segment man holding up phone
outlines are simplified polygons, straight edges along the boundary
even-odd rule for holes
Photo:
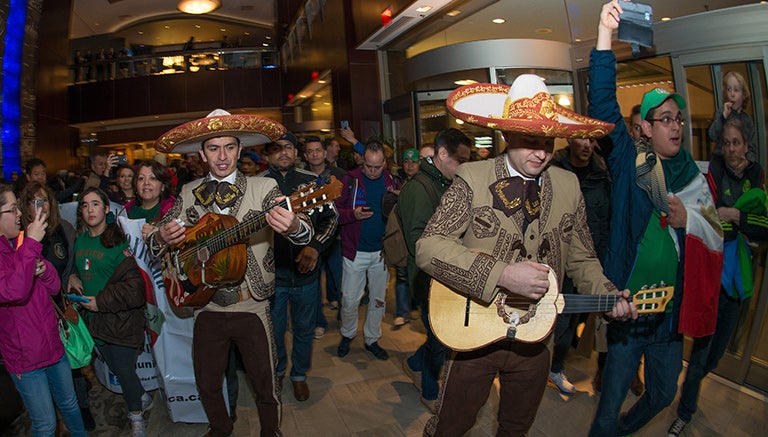
[[[615,130],[609,134],[613,148],[604,151],[613,182],[611,226],[607,252],[603,265],[606,277],[620,288],[628,288],[633,294],[646,285],[651,288],[656,284],[674,285],[674,296],[664,313],[645,315],[631,321],[613,321],[607,326],[608,354],[602,377],[602,392],[589,436],[627,435],[640,429],[673,401],[677,390],[678,375],[682,367],[683,334],[699,337],[711,334],[714,330],[722,264],[722,232],[707,183],[690,154],[682,145],[685,102],[682,96],[657,87],[643,95],[640,112],[641,138],[636,141],[631,138],[619,109],[616,94],[616,58],[611,50],[612,33],[619,25],[625,3],[614,0],[603,6],[599,22],[596,48],[591,53],[589,75],[589,116],[616,124]],[[641,355],[645,356],[645,373],[646,392],[626,413],[619,413],[637,368]]]
[[[382,213],[382,201],[385,191],[400,190],[399,182],[391,177],[386,168],[386,162],[382,145],[374,140],[365,145],[363,152],[363,165],[348,172],[345,177],[342,195],[335,201],[339,214],[338,222],[341,227],[342,243],[342,276],[341,331],[342,338],[337,350],[338,357],[345,357],[350,351],[350,343],[356,334],[358,325],[358,309],[367,281],[369,289],[370,297],[364,328],[364,348],[373,354],[376,359],[388,360],[389,354],[377,344],[382,334],[381,323],[385,312],[386,290],[389,278],[388,268],[384,261],[381,250],[385,225]]]

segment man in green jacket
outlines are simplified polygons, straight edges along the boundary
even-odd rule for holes
[[[427,339],[408,360],[403,363],[403,368],[422,392],[421,401],[434,413],[435,403],[439,392],[438,379],[446,353],[446,348],[435,337],[428,323],[428,296],[430,277],[415,265],[415,245],[438,204],[439,200],[450,185],[459,165],[469,160],[471,152],[471,140],[457,129],[451,128],[438,133],[434,142],[434,156],[421,159],[419,173],[402,187],[397,206],[406,244],[409,253],[407,263],[409,286],[413,300],[420,308],[421,318],[426,329]],[[416,379],[415,372],[421,372],[420,381]],[[424,183],[430,183],[429,188]]]

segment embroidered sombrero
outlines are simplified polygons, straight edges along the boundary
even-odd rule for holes
[[[216,109],[205,117],[185,123],[170,130],[159,137],[153,146],[157,151],[165,153],[177,153],[184,154],[200,150],[202,142],[210,138],[225,136],[231,136],[239,138],[242,146],[247,147],[276,141],[285,134],[286,128],[278,122],[262,116],[243,114],[233,114],[221,109]]]
[[[487,84],[479,83],[460,87],[450,93],[446,101],[448,109],[455,117],[469,123],[489,128],[535,136],[542,136],[560,138],[600,138],[611,132],[615,128],[612,124],[581,115],[556,104],[543,81],[537,75],[525,74],[518,77],[511,86],[496,84]]]

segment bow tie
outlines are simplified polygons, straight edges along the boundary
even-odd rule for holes
[[[220,209],[224,209],[233,205],[242,193],[237,186],[227,182],[220,182],[215,180],[211,180],[202,184],[192,191],[199,203],[205,207],[208,207],[215,202]]]
[[[493,197],[493,207],[504,212],[508,217],[522,208],[525,219],[529,223],[539,218],[540,209],[539,186],[535,180],[526,180],[518,176],[500,179],[489,187]]]

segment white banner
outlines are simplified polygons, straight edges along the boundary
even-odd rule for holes
[[[144,219],[132,220],[125,217],[118,217],[118,221],[128,237],[131,250],[138,264],[148,275],[154,286],[155,302],[147,305],[149,327],[153,330],[152,337],[157,336],[152,349],[157,366],[158,380],[171,420],[175,422],[200,423],[208,423],[207,417],[200,403],[195,381],[192,360],[192,339],[194,318],[181,319],[175,316],[166,297],[165,289],[160,268],[152,264],[146,245],[141,237],[141,229],[145,221]]]
[[[145,343],[142,351],[137,360],[136,367],[136,372],[140,379],[145,391],[151,391],[159,388],[158,377],[155,360],[151,352],[148,336],[145,336]],[[96,357],[93,361],[94,372],[101,383],[109,390],[115,393],[123,394],[118,378],[111,371],[96,346]]]

